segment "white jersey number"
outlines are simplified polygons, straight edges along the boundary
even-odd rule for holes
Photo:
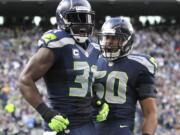
[[[92,82],[94,81],[93,74],[93,67],[92,65],[92,69],[87,62],[74,62],[74,70],[77,71],[82,71],[82,74],[78,74],[75,79],[75,82],[73,83],[80,84],[80,87],[70,87],[69,94],[69,96],[84,97],[87,95],[88,91],[90,91],[92,95]]]
[[[94,85],[94,86],[96,93],[99,98],[103,98],[103,95],[105,99],[108,103],[121,104],[122,104],[126,102],[126,97],[127,85],[128,77],[126,73],[124,72],[116,71],[112,71],[112,72],[108,74],[107,79],[105,85],[105,86],[100,83]]]

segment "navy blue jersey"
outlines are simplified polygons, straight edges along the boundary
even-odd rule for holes
[[[109,62],[104,58],[103,57],[99,58],[97,65],[98,73],[97,78],[95,82],[94,89],[98,98],[100,98],[106,101],[110,106],[110,111],[108,117],[108,121],[115,120],[119,120],[123,123],[129,124],[129,126],[132,126],[134,122],[136,104],[138,100],[142,100],[148,97],[155,97],[156,95],[156,90],[154,86],[155,80],[156,63],[155,63],[153,58],[151,57],[144,56],[140,55],[129,55],[129,56],[121,58],[118,59],[111,62]]]
[[[62,30],[52,30],[45,33],[42,37],[39,42],[39,48],[43,47],[48,48],[53,51],[55,58],[54,64],[53,65],[44,76],[44,78],[47,88],[50,104],[53,109],[63,114],[69,119],[70,123],[70,127],[73,127],[81,125],[86,122],[90,121],[92,113],[91,99],[92,93],[92,84],[94,81],[94,74],[96,67],[97,60],[99,56],[99,45],[93,43],[87,42],[88,46],[86,51],[81,46],[77,44],[71,35]]]

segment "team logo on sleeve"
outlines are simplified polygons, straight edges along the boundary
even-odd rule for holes
[[[57,38],[55,34],[48,33],[44,35],[43,35],[42,39],[44,40],[46,44],[51,41],[57,39]]]
[[[72,54],[73,52],[73,57],[76,58],[80,58],[79,50],[77,49],[73,49],[72,52],[73,50]]]

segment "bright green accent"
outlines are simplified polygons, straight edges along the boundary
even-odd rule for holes
[[[97,105],[101,105],[102,104],[100,100],[99,99],[96,103]]]
[[[57,39],[57,36],[55,34],[49,33],[44,35],[43,35],[42,39],[44,40],[46,44],[50,41],[53,40]]]
[[[107,118],[109,111],[109,105],[106,103],[105,103],[102,105],[102,109],[101,109],[96,117],[96,121],[99,122],[105,121]]]
[[[49,127],[54,131],[59,132],[65,131],[63,130],[67,129],[68,124],[69,126],[69,120],[68,119],[61,116],[61,115],[57,115],[51,119],[50,123],[48,123]]]
[[[155,58],[153,57],[151,57],[150,60],[155,66],[157,69],[157,62]]]
[[[15,105],[10,103],[5,106],[5,110],[10,113],[13,113],[15,110]]]

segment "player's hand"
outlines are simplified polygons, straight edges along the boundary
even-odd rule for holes
[[[37,106],[36,109],[41,115],[44,120],[48,123],[48,125],[52,131],[54,131],[58,133],[59,132],[61,132],[65,130],[69,124],[69,120],[64,116],[66,115],[61,114],[58,112],[46,106],[46,104],[42,102],[42,103]]]
[[[66,129],[67,129],[68,124],[69,126],[69,121],[66,117],[65,119],[62,115],[57,115],[53,117],[48,124],[51,129],[52,130],[58,132],[56,133],[64,131]]]
[[[101,122],[106,120],[109,112],[109,105],[106,103],[102,103],[101,101],[97,101],[97,105],[101,105],[101,108],[97,116],[96,115],[96,120],[97,122]]]

